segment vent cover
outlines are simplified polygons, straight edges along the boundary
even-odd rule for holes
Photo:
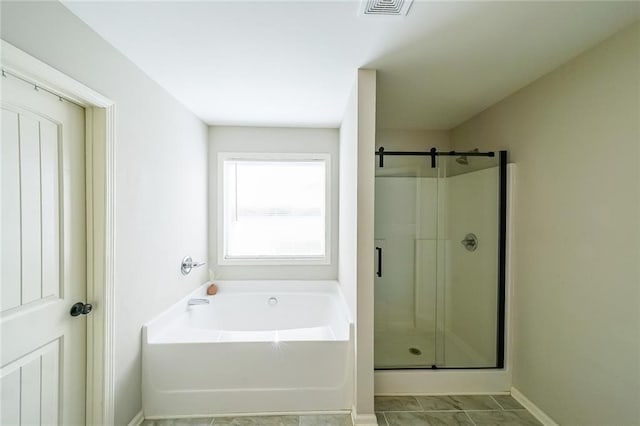
[[[379,15],[388,16],[406,16],[413,0],[362,0],[361,14],[365,16],[372,15],[381,16]]]

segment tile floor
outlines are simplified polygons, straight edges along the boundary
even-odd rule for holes
[[[538,426],[542,424],[509,395],[464,395],[462,396],[383,396],[375,397],[375,409],[379,426],[428,426],[453,425],[486,426],[490,425],[503,426]],[[314,426],[352,426],[350,415],[333,414],[331,415],[319,415],[253,416],[152,420],[145,420],[141,426]]]
[[[380,396],[375,398],[375,409],[379,426],[422,426],[455,425],[483,426],[487,425],[530,426],[538,426],[542,424],[514,399],[508,395],[465,395],[461,396]]]

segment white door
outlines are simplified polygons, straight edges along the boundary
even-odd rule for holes
[[[0,319],[1,344],[0,355],[1,404],[0,425],[77,425],[85,423],[86,316],[70,316],[71,306],[77,302],[86,302],[86,281],[84,109],[11,76],[1,77],[1,97],[0,226],[0,278],[1,282]]]

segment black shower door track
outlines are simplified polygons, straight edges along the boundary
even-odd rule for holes
[[[436,168],[436,156],[462,156],[491,157],[495,157],[495,152],[478,152],[474,151],[470,152],[442,151],[438,151],[435,147],[430,149],[429,151],[385,151],[384,147],[380,147],[374,154],[379,157],[379,167],[384,167],[384,156],[426,156],[431,157],[431,168]]]

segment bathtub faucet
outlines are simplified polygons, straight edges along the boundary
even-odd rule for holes
[[[189,299],[188,304],[189,306],[194,305],[201,305],[208,304],[211,302],[207,299],[201,298],[191,298],[193,299]]]

